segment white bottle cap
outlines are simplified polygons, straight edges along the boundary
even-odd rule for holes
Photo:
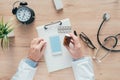
[[[62,10],[63,9],[63,5],[61,0],[53,0],[56,10]]]

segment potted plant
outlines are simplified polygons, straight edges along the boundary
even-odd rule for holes
[[[3,16],[0,22],[0,33],[1,45],[2,49],[5,49],[9,47],[9,40],[8,35],[12,30],[13,32],[13,28],[12,28],[10,24],[9,26],[9,22],[5,23],[4,24],[3,18]]]

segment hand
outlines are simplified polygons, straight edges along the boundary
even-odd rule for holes
[[[84,55],[81,50],[81,45],[78,37],[71,33],[70,35],[71,37],[70,43],[74,46],[69,46],[71,45],[67,46],[65,44],[65,46],[68,50],[74,59],[78,59],[84,56]]]
[[[28,58],[34,61],[38,62],[41,58],[43,55],[45,51],[46,45],[46,43],[43,39],[39,38],[34,38],[36,39],[32,40],[30,47],[29,54],[28,53]]]

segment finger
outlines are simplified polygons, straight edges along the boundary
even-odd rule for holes
[[[45,44],[43,44],[42,48],[41,48],[39,56],[41,57],[39,60],[40,61],[43,55],[45,51],[46,46],[46,42]]]
[[[43,55],[45,51],[46,47],[46,43],[45,43],[42,48],[41,51],[42,56]]]
[[[44,40],[41,38],[37,38],[35,42],[37,44],[38,44],[42,41]]]
[[[38,45],[39,50],[41,51],[43,46],[47,43],[45,41],[41,41]]]
[[[73,33],[70,33],[70,35],[74,41],[77,39],[77,35],[76,37]]]
[[[65,46],[71,55],[72,55],[72,49],[70,47],[66,46]]]
[[[70,35],[71,36],[74,43],[76,46],[79,42],[79,38],[73,34],[71,32]]]
[[[68,51],[70,51],[70,47],[69,46],[65,46]]]
[[[38,38],[34,38],[31,42],[31,44],[34,44]]]
[[[74,42],[71,38],[70,42],[74,45]]]
[[[31,42],[32,45],[40,43],[43,39],[41,38],[37,38],[33,39],[32,44]]]
[[[32,40],[31,43],[32,44],[36,43],[35,42],[35,40],[36,38]]]

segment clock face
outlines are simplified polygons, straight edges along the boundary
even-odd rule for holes
[[[18,20],[22,22],[24,22],[28,21],[31,17],[31,13],[29,9],[30,8],[24,7],[20,7],[17,11],[16,15]]]

